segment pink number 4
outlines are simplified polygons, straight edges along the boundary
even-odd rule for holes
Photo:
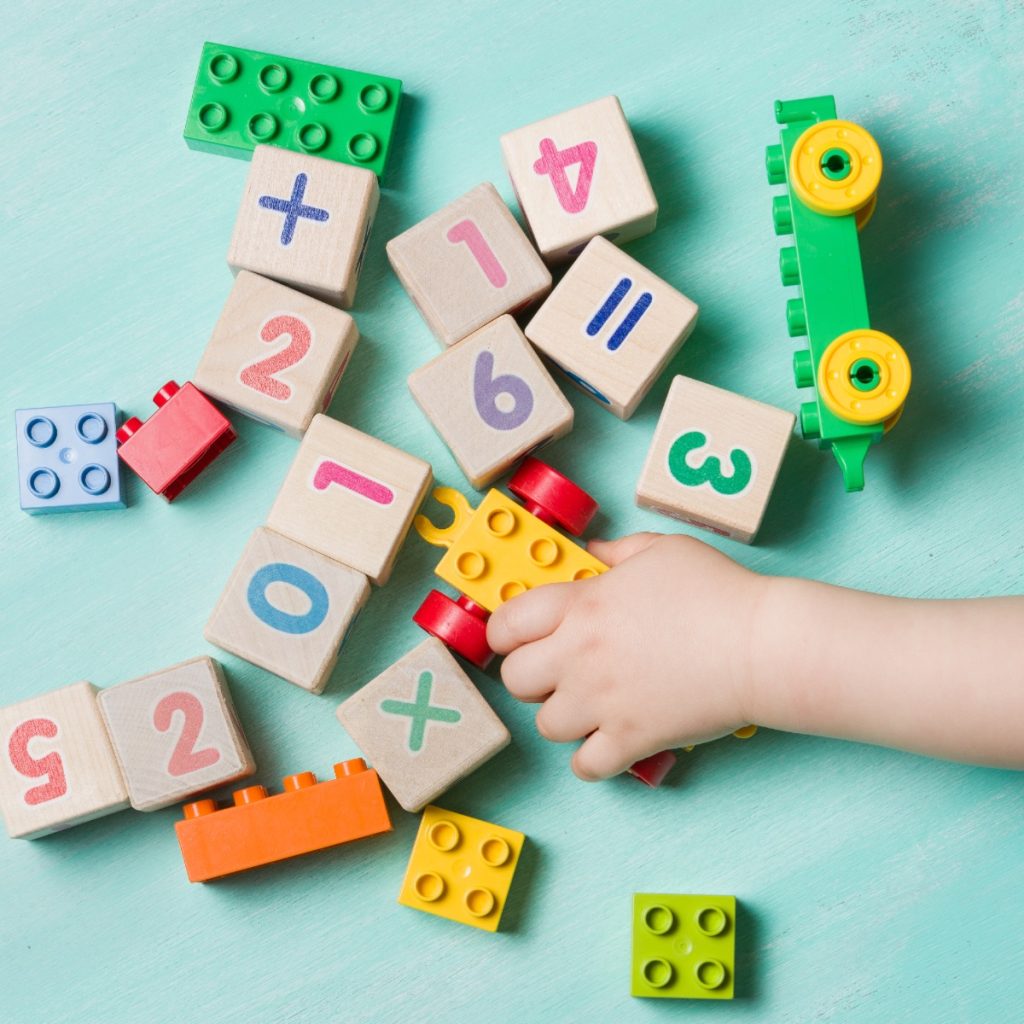
[[[165,696],[157,703],[153,715],[153,725],[159,732],[166,732],[170,730],[175,712],[181,712],[183,719],[181,730],[167,765],[167,773],[175,778],[212,766],[220,760],[220,752],[215,746],[196,751],[195,746],[203,726],[204,710],[202,703],[194,694],[186,692],[174,692]]]
[[[505,270],[475,222],[468,217],[451,226],[446,235],[447,240],[453,244],[465,243],[489,282],[495,288],[502,288],[507,284],[508,278]]]
[[[582,212],[587,204],[592,183],[598,149],[596,142],[586,141],[559,151],[551,138],[545,138],[540,141],[540,156],[532,166],[537,175],[549,175],[559,203],[566,212],[574,214]],[[579,163],[579,169],[575,189],[570,183],[566,168]]]
[[[239,375],[241,382],[252,389],[274,400],[285,402],[291,398],[292,390],[290,386],[272,375],[298,363],[308,354],[312,339],[312,329],[303,319],[295,315],[285,314],[273,317],[264,324],[259,335],[263,342],[272,343],[286,335],[290,337],[290,344],[271,356],[243,367]]]
[[[28,778],[46,778],[46,782],[28,789],[23,798],[26,804],[34,806],[61,797],[67,793],[67,783],[63,761],[58,752],[52,751],[41,758],[34,758],[27,749],[31,740],[37,738],[54,739],[58,734],[58,726],[53,720],[44,718],[33,718],[20,723],[11,734],[8,746],[8,753],[12,765],[20,774]]]

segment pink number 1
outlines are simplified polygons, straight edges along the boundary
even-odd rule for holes
[[[177,777],[212,766],[220,760],[220,752],[216,747],[210,747],[197,751],[195,746],[203,726],[204,712],[202,702],[193,694],[186,692],[175,692],[165,696],[157,703],[153,715],[153,724],[159,732],[169,732],[175,712],[181,712],[183,719],[182,728],[166,768],[169,775]]]
[[[25,720],[15,728],[9,740],[8,751],[11,763],[18,772],[28,778],[46,777],[46,783],[29,788],[24,795],[25,803],[34,806],[62,796],[67,792],[67,782],[62,759],[55,750],[40,758],[35,758],[28,751],[28,742],[37,737],[52,739],[58,735],[58,726],[53,720],[42,718]]]
[[[472,219],[466,218],[453,225],[446,234],[447,240],[453,244],[465,243],[489,282],[495,288],[503,288],[508,282],[507,274],[477,225]]]
[[[292,390],[290,386],[272,375],[301,361],[309,351],[312,338],[312,331],[308,324],[296,315],[278,315],[267,321],[261,329],[260,336],[264,342],[271,343],[284,335],[290,336],[290,344],[271,356],[243,367],[239,375],[241,382],[252,389],[270,398],[284,402],[291,398]]]

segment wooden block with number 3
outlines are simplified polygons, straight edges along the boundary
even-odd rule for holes
[[[101,690],[98,695],[100,709],[127,785],[131,804],[138,811],[153,811],[185,800],[194,795],[252,774],[256,767],[238,721],[219,663],[210,657],[199,657],[151,674]]]
[[[490,323],[411,374],[407,381],[412,395],[453,454],[474,488],[486,487],[523,456],[570,431],[574,411],[511,316],[505,315]]]
[[[689,378],[677,375],[671,386],[636,490],[637,505],[750,544],[758,530],[792,433],[795,417],[792,413]]]
[[[380,586],[389,577],[399,549],[432,480],[431,464],[329,417],[318,414],[307,431],[267,519],[267,527],[364,574]]]
[[[617,97],[609,96],[504,134],[500,139],[506,168],[519,204],[542,257],[551,265],[577,256],[589,240],[599,234],[619,244],[654,231],[659,208],[628,123]]]
[[[128,807],[128,793],[97,704],[95,687],[84,681],[0,709],[0,804],[8,834],[13,838],[37,838]]]
[[[454,344],[503,314],[517,311],[543,296],[551,288],[551,275],[493,185],[485,182],[387,243],[387,256],[401,283],[439,341],[446,346]]]
[[[257,420],[273,425],[294,437],[302,437],[315,414],[326,411],[360,336],[354,320],[347,313],[278,283],[248,271],[240,271],[192,380],[202,392]]]

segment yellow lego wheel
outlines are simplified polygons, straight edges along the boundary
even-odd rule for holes
[[[842,120],[826,120],[811,126],[799,137],[791,153],[789,172],[791,189],[808,208],[827,216],[845,216],[866,207],[877,193],[883,167],[881,152],[873,137],[861,126]],[[871,216],[868,212],[860,226]]]
[[[855,221],[858,233],[863,229],[871,219],[877,207],[877,191],[865,206],[862,207],[855,212]]]
[[[847,332],[834,340],[825,351],[819,364],[818,377],[819,393],[826,407],[838,417],[848,422],[869,426],[891,420],[901,411],[911,385],[911,369],[909,360],[901,346],[886,333],[866,328]]]

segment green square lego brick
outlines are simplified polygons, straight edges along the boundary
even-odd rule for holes
[[[633,941],[631,979],[631,995],[637,997],[664,998],[731,999],[734,994],[734,975],[736,920],[736,900],[734,896],[636,893],[633,905]]]
[[[388,157],[401,96],[401,80],[214,43],[204,43],[183,135],[190,148],[247,159],[256,145],[264,143],[369,169],[381,177]]]

